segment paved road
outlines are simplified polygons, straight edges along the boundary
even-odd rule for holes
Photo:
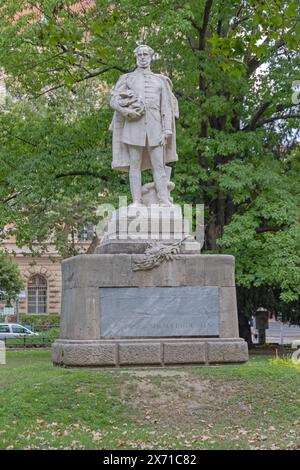
[[[281,329],[282,328],[283,343],[285,344],[290,343],[294,340],[300,340],[300,326],[290,326],[286,324],[282,324],[282,323],[278,321],[270,320],[269,323],[269,328],[266,332],[266,339],[268,343],[280,343],[280,339]]]

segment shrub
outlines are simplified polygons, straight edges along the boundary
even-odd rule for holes
[[[21,315],[20,318],[20,323],[23,325],[30,325],[33,329],[34,331],[41,332],[47,331],[50,329],[55,328],[59,328],[60,324],[60,315],[56,314],[46,315],[42,314],[44,315]]]
[[[269,361],[271,362],[269,363],[276,365],[283,366],[296,369],[296,370],[300,371],[300,363],[296,364],[298,363],[293,362],[291,357],[292,356],[288,355],[285,357],[277,357]]]

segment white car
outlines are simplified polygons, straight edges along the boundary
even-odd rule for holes
[[[13,338],[22,336],[27,335],[39,335],[38,333],[34,333],[29,329],[21,325],[13,323],[0,323],[0,340],[4,340],[6,338]]]

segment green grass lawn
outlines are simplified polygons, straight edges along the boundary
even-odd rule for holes
[[[298,370],[270,363],[268,357],[253,357],[247,364],[215,367],[198,367],[155,369],[148,368],[130,369],[68,369],[53,367],[50,360],[50,352],[43,350],[7,351],[7,365],[0,365],[0,449],[210,449],[300,449],[300,374]]]

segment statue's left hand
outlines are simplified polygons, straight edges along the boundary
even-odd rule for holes
[[[172,131],[166,131],[168,130],[164,131],[162,135],[160,140],[159,145],[163,146],[167,144],[167,142],[168,138],[172,135]]]
[[[128,108],[126,109],[130,109],[129,110],[126,115],[126,117],[130,120],[136,120],[140,118],[143,114],[143,112],[141,111],[137,111],[133,109]]]

